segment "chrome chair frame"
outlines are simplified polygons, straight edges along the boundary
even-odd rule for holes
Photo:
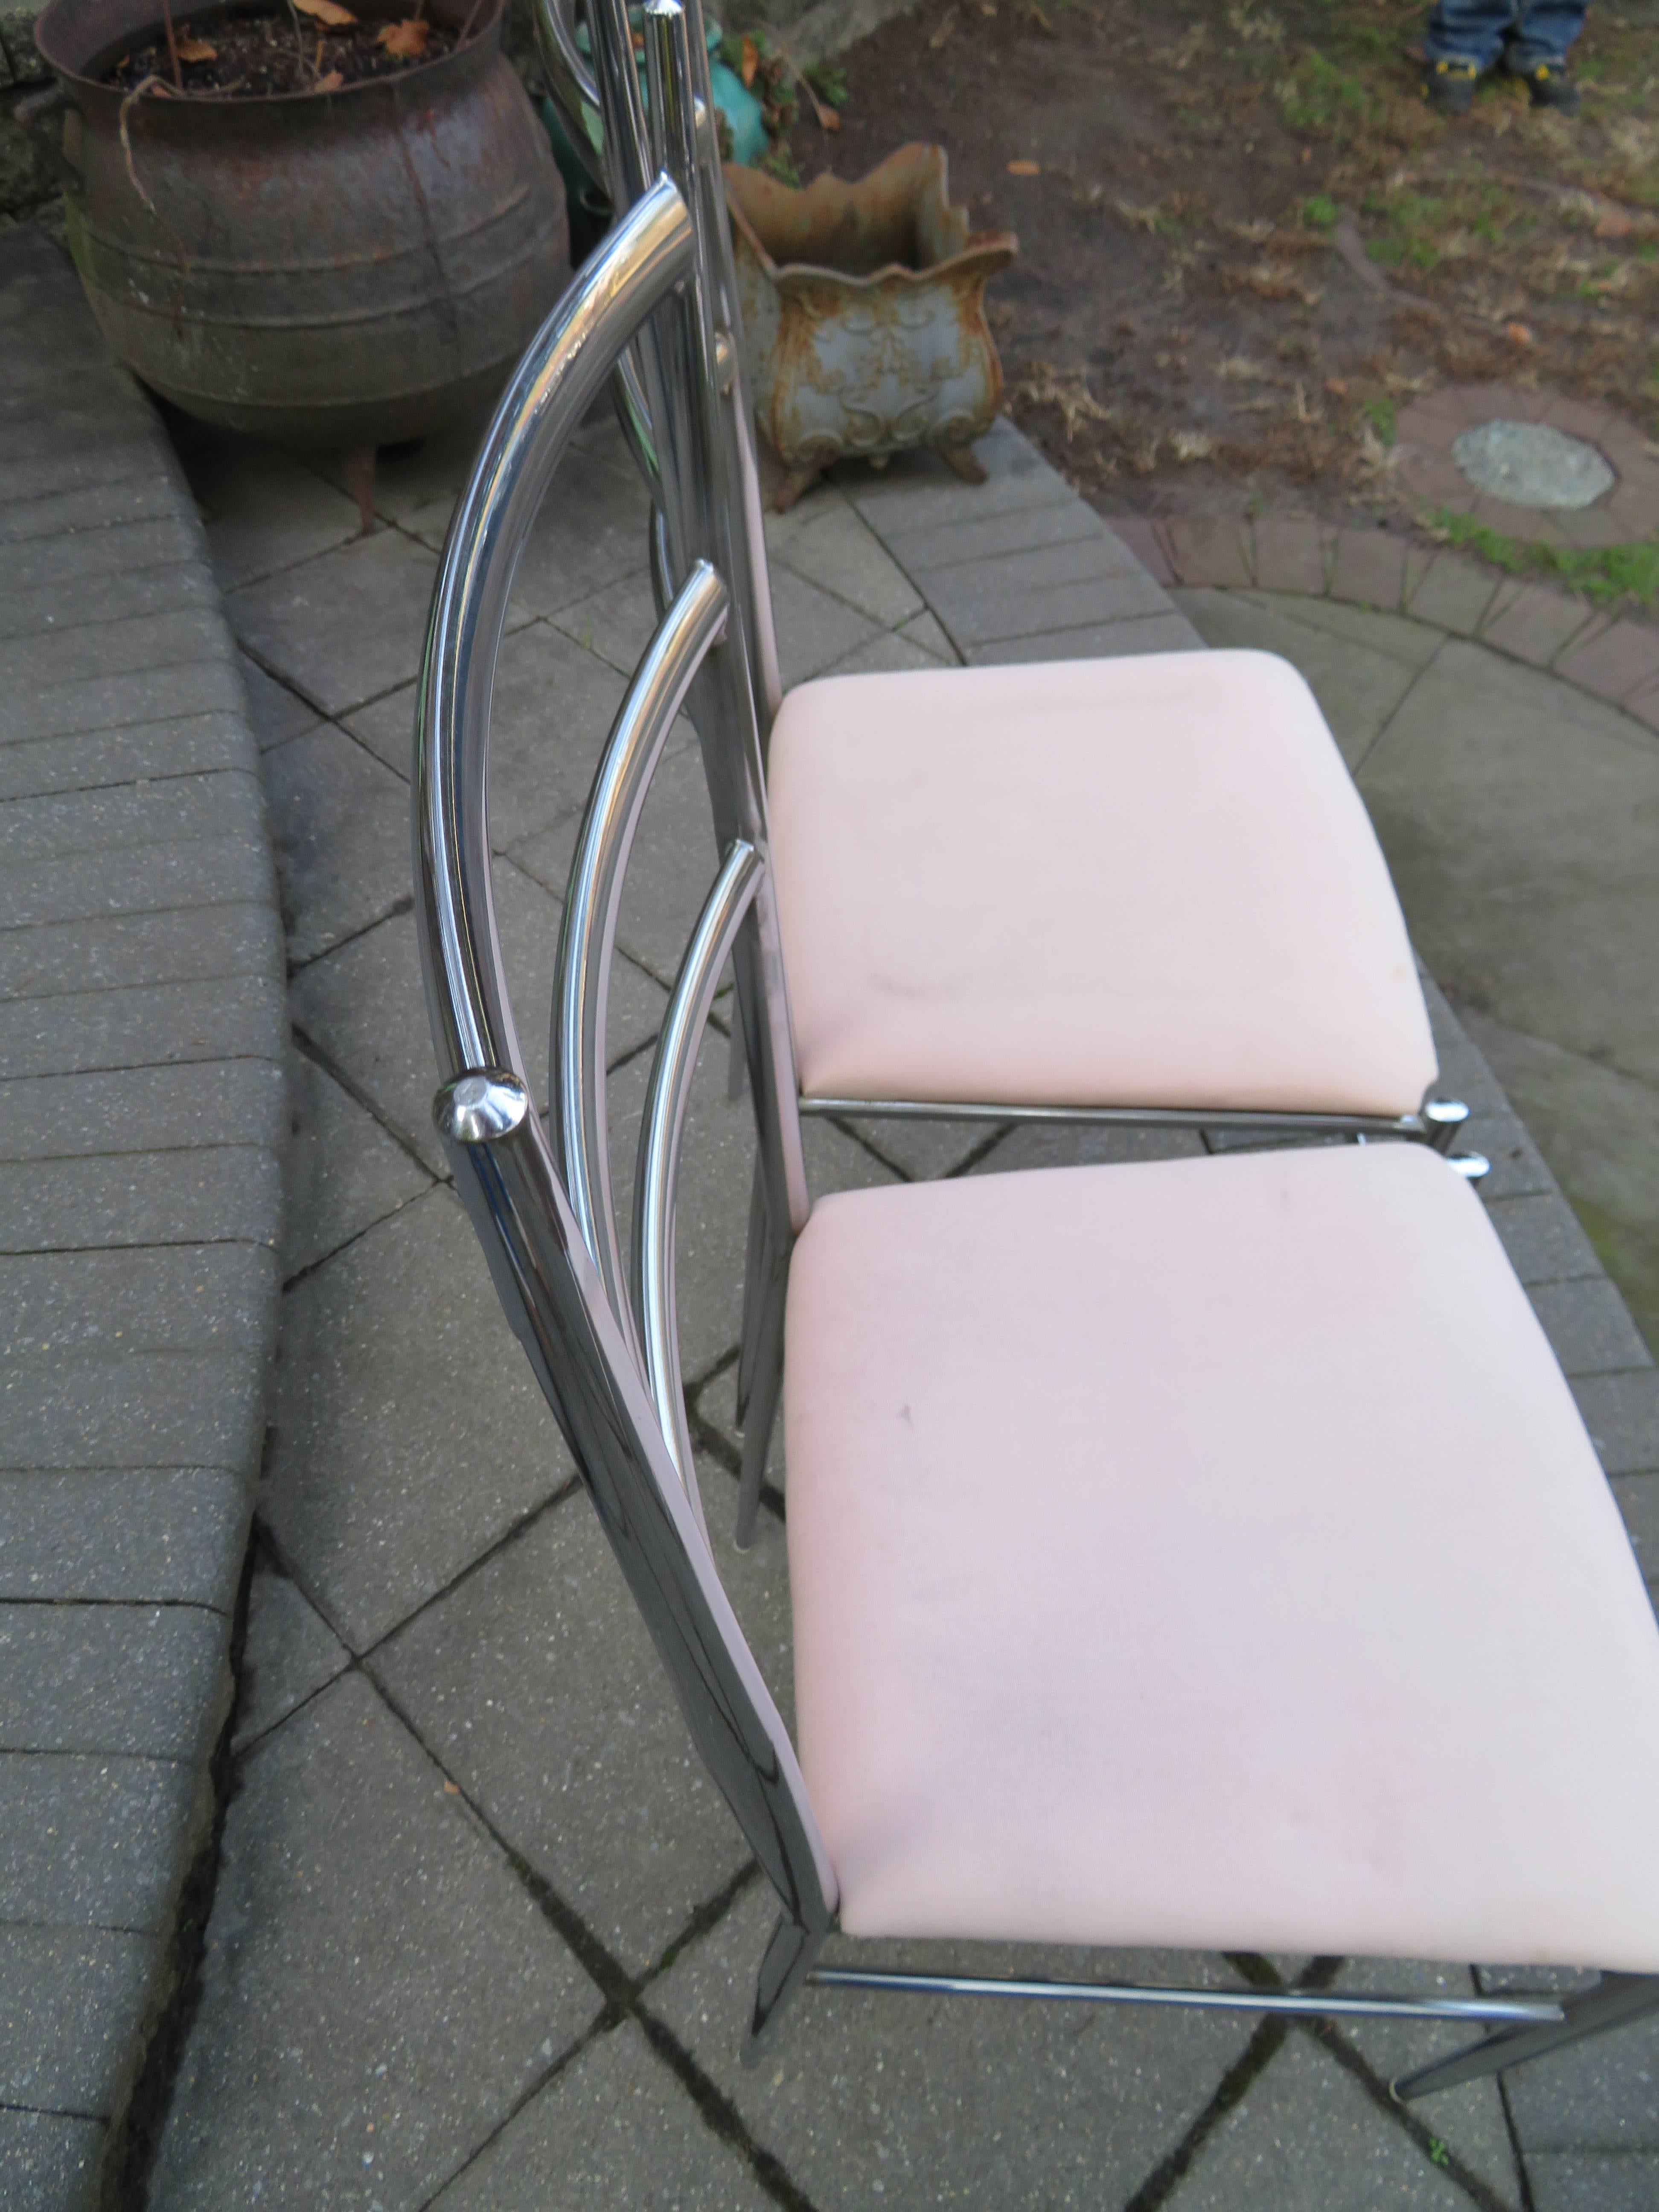
[[[513,575],[531,526],[569,438],[629,347],[652,401],[664,471],[721,454],[732,410],[698,404],[708,385],[686,382],[687,406],[659,412],[667,366],[720,349],[698,276],[700,204],[693,143],[708,103],[680,0],[651,0],[647,16],[653,105],[664,162],[540,331],[501,401],[452,525],[434,595],[419,693],[414,829],[418,933],[441,1083],[434,1118],[503,1306],[564,1435],[702,1756],[783,1907],[760,1967],[745,2057],[800,1985],[1300,2014],[1468,2021],[1494,2032],[1395,2085],[1407,2099],[1495,2070],[1659,2008],[1659,1977],[1611,1974],[1579,1996],[1427,1999],[925,1974],[818,1963],[836,1914],[837,1888],[789,1738],[725,1595],[712,1556],[688,1435],[675,1327],[673,1243],[678,1156],[690,1083],[715,990],[728,958],[738,974],[743,1044],[763,1144],[758,1188],[798,1229],[806,1218],[794,1073],[771,897],[759,734],[743,600],[672,508],[663,519],[672,573],[684,573],[613,724],[578,839],[559,950],[549,1130],[536,1114],[510,1004],[492,902],[488,824],[488,744],[495,675]],[[654,1054],[640,1142],[631,1271],[624,1284],[605,1138],[605,993],[621,890],[641,804],[670,725],[689,698],[739,741],[710,749],[721,864],[684,954]],[[687,506],[710,545],[742,554],[716,505]]]
[[[619,421],[653,498],[653,576],[660,614],[686,570],[688,538],[703,543],[718,516],[730,563],[721,573],[743,579],[744,627],[763,780],[771,723],[781,702],[750,406],[743,380],[741,322],[698,0],[686,0],[693,64],[693,118],[672,170],[697,211],[695,278],[708,338],[701,347],[679,344],[655,378],[629,352],[620,362],[612,390]],[[1256,1137],[1423,1141],[1449,1157],[1469,1113],[1463,1102],[1431,1095],[1416,1113],[1394,1117],[1337,1111],[1237,1109],[1161,1105],[1068,1105],[817,1096],[797,1092],[797,1112],[849,1121],[941,1121],[992,1125],[1027,1123],[1219,1131]],[[625,0],[585,0],[592,51],[591,67],[576,43],[568,0],[535,0],[538,40],[556,106],[619,210],[634,205],[663,163],[639,98]],[[752,1204],[736,1409],[744,1439],[737,1540],[746,1546],[752,1534],[781,1386],[782,1311],[793,1243],[801,1224],[768,1195],[777,1181],[763,1144]],[[700,447],[684,434],[688,394],[681,378],[702,375],[697,408],[706,418],[722,416],[718,452]],[[728,739],[727,729],[696,695],[690,703],[708,763]],[[584,100],[602,115],[604,157],[593,155],[580,119]],[[1456,1154],[1454,1164],[1473,1180],[1489,1171],[1481,1154]],[[746,1060],[740,1038],[733,1036],[732,1090],[739,1088]],[[757,1018],[741,976],[737,989],[744,1020]],[[685,465],[706,457],[713,472],[700,477]],[[666,453],[660,454],[653,424],[667,425]]]

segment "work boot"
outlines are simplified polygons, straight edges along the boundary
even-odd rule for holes
[[[1436,59],[1426,63],[1425,94],[1431,106],[1438,112],[1459,117],[1469,112],[1480,70],[1471,63],[1452,59]]]
[[[1504,66],[1509,72],[1522,78],[1528,86],[1531,104],[1535,108],[1550,108],[1563,115],[1571,115],[1580,108],[1581,92],[1563,63],[1546,61],[1522,62],[1506,54]]]

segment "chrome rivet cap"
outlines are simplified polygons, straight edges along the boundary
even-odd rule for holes
[[[530,1098],[525,1085],[508,1072],[496,1069],[468,1072],[441,1086],[434,1097],[433,1118],[441,1135],[453,1143],[477,1144],[497,1139],[518,1128],[530,1111]]]

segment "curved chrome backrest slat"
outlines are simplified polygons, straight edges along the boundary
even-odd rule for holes
[[[644,1358],[647,1381],[688,1494],[702,1516],[685,1413],[678,1351],[674,1284],[674,1237],[679,1151],[697,1054],[719,980],[763,873],[763,860],[754,847],[738,840],[732,846],[704,905],[683,959],[656,1049],[641,1129],[635,1188],[633,1308]]]
[[[440,1065],[448,1073],[505,1066],[526,1079],[497,955],[490,886],[486,801],[487,744],[496,663],[512,580],[526,538],[562,450],[609,375],[617,356],[645,317],[688,271],[694,244],[690,214],[675,185],[663,178],[636,204],[561,301],[532,343],[504,395],[451,526],[431,607],[420,688],[415,816],[416,878],[427,972],[428,1005]]]
[[[606,1122],[605,1048],[609,977],[623,884],[643,802],[665,742],[704,655],[723,633],[728,601],[725,585],[708,562],[699,562],[652,639],[617,716],[580,828],[562,925],[553,1008],[549,1093],[564,1182],[586,1244],[599,1267],[613,1310],[630,1331],[632,1321],[611,1201]]]
[[[547,91],[574,153],[595,185],[605,185],[604,162],[592,144],[581,111],[584,103],[599,111],[599,96],[592,73],[576,41],[573,23],[567,18],[565,0],[532,0],[532,20]]]
[[[436,1057],[445,1076],[434,1116],[504,1308],[552,1407],[671,1679],[696,1745],[794,1924],[822,1931],[833,1920],[836,1887],[788,1737],[720,1583],[696,1509],[683,1487],[671,1442],[560,1180],[550,1139],[533,1107],[508,1000],[491,898],[486,769],[492,696],[505,612],[519,556],[560,453],[642,319],[687,272],[692,250],[690,217],[676,186],[665,178],[643,195],[544,325],[499,407],[453,522],[434,595],[418,698],[414,808],[416,921]]]

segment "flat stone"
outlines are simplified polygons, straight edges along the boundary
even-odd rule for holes
[[[293,979],[289,995],[296,1026],[434,1175],[447,1176],[447,1165],[431,1122],[431,1100],[438,1082],[412,916],[396,916],[309,964]],[[561,915],[560,904],[517,866],[498,860],[494,872],[496,917],[533,1088],[543,1084]],[[611,1053],[636,1048],[657,1032],[666,994],[632,963],[622,958],[612,968],[611,1001]]]
[[[0,1344],[7,1356],[126,1352],[246,1350],[261,1360],[271,1353],[274,1273],[270,1253],[253,1245],[219,1243],[124,1251],[82,1251],[0,1259]]]
[[[1620,1508],[1637,1559],[1650,1590],[1659,1601],[1659,1481],[1649,1474],[1632,1477],[1613,1479],[1611,1486]]]
[[[0,1605],[0,1750],[35,1752],[76,1752],[193,1760],[205,1757],[218,1730],[228,1698],[228,1623],[222,1615],[199,1607],[26,1602]]]
[[[880,634],[880,626],[854,607],[785,568],[778,567],[772,576],[772,593],[781,676],[785,690],[820,674]]]
[[[494,410],[494,399],[470,409],[420,442],[378,453],[374,480],[374,507],[377,516],[441,550],[455,503],[468,478]],[[337,465],[319,455],[318,472],[344,494]]]
[[[918,646],[945,665],[960,665],[960,656],[935,616],[929,610],[902,625],[895,635],[900,640]]]
[[[1659,2198],[1659,2156],[1548,2152],[1528,2154],[1527,2164],[1535,2212],[1647,2212]]]
[[[81,996],[166,983],[222,981],[234,975],[282,977],[282,942],[275,915],[266,903],[246,901],[205,909],[197,907],[64,921],[11,933],[0,951],[0,999]],[[148,1012],[140,1018],[144,1028],[154,1033],[155,1017]],[[74,1009],[59,1006],[53,1014],[66,1019]]]
[[[1310,518],[1265,518],[1255,520],[1251,528],[1254,580],[1258,588],[1265,592],[1283,592],[1305,595],[1322,595],[1326,588],[1329,562],[1329,541],[1334,534]]]
[[[81,790],[147,778],[161,778],[245,768],[252,759],[247,732],[236,716],[219,711],[112,732],[64,735],[0,745],[0,799]]]
[[[885,540],[896,562],[918,579],[963,563],[997,557],[1011,562],[1036,550],[1062,547],[1100,546],[1101,573],[1133,575],[1143,565],[1115,529],[1109,530],[1082,501],[1071,500],[986,514],[981,519],[920,521],[908,528],[885,530]]]
[[[251,1577],[246,1638],[238,1677],[231,1748],[238,1755],[335,1679],[349,1664],[350,1655],[293,1581],[259,1557]]]
[[[202,1965],[202,1990],[150,2184],[152,2201],[185,2211],[266,2200],[284,2204],[420,2205],[482,2146],[595,2014],[598,1997],[480,1824],[361,1674],[349,1674],[284,1723],[243,1763],[240,1788],[226,1816],[218,1881]]]
[[[1528,1285],[1600,1275],[1601,1272],[1595,1251],[1565,1200],[1550,1194],[1496,1200],[1488,1206],[1488,1214],[1522,1282]]]
[[[1000,1173],[1085,1164],[1108,1164],[1201,1157],[1206,1147],[1197,1129],[1142,1128],[1107,1125],[1027,1122],[1015,1124],[988,1154],[975,1164],[969,1173]]]
[[[270,823],[290,962],[297,965],[384,918],[410,896],[410,799],[408,781],[391,773],[367,749],[332,725],[325,724],[270,752],[265,763]]]
[[[286,1161],[286,1195],[283,1261],[285,1277],[307,1269],[428,1188],[432,1178],[387,1131],[316,1063],[296,1053],[291,1064],[292,1130]]]
[[[164,518],[139,520],[98,529],[72,531],[56,536],[0,538],[0,587],[18,594],[63,587],[78,595],[93,590],[96,579],[139,577],[201,562],[204,548],[201,534],[191,520],[176,513]],[[41,434],[37,424],[29,434],[38,439]]]
[[[1597,619],[1588,604],[1540,585],[1525,584],[1496,600],[1481,629],[1482,641],[1535,665],[1547,666]]]
[[[852,504],[890,545],[903,531],[960,523],[971,526],[996,514],[1045,505],[1071,507],[1078,502],[1069,486],[1009,422],[1000,417],[974,450],[987,471],[987,482],[974,486],[961,482],[933,453],[918,451],[897,457],[879,474],[856,466],[847,470],[840,483]]]
[[[195,1823],[211,1814],[203,1774],[178,1761],[71,1754],[0,1754],[0,1921],[159,1933],[170,1919],[177,1880],[194,1844]]]
[[[282,1033],[283,991],[280,977],[266,973],[12,1000],[0,1005],[0,1074],[9,1079],[174,1063],[267,1056]]]
[[[228,1612],[234,1596],[247,1531],[252,1492],[238,1474],[220,1468],[0,1474],[0,1598],[206,1607]]]
[[[1541,1145],[1581,1218],[1590,1228],[1599,1256],[1615,1280],[1650,1347],[1659,1346],[1659,1100],[1652,1087],[1589,1059],[1476,1015],[1470,1019],[1530,1128]]]
[[[262,750],[281,744],[317,726],[319,718],[313,706],[274,678],[244,653],[238,659],[247,696],[249,721],[258,748]]]
[[[74,535],[78,538],[91,531],[150,521],[175,521],[179,498],[173,485],[152,474],[125,477],[20,501],[0,502],[0,544]]]
[[[1248,525],[1224,520],[1206,520],[1182,518],[1165,523],[1163,532],[1171,566],[1183,584],[1194,586],[1243,587],[1252,581]]]
[[[567,453],[521,556],[511,601],[511,619],[550,614],[622,578],[640,574],[647,566],[650,500],[637,471],[627,460],[574,451]],[[440,543],[447,516],[441,526],[432,524]]]
[[[0,858],[8,866],[125,846],[153,844],[169,836],[192,842],[235,834],[258,811],[258,787],[250,775],[231,773],[209,775],[185,775],[86,791],[15,799],[0,806]]]
[[[6,2104],[108,2118],[125,2068],[129,2041],[138,2027],[155,1966],[155,1946],[149,1938],[112,1930],[0,1928],[0,1986],[7,1995],[0,2019],[0,2099]],[[11,2201],[0,2184],[0,2203]]]
[[[930,603],[948,634],[963,652],[994,644],[1168,614],[1170,596],[1138,567],[1131,569],[1116,543],[1103,532],[1101,537],[1024,556],[1014,572],[997,556],[925,573]]]
[[[356,503],[301,462],[276,447],[192,423],[185,447],[185,465],[204,524],[221,589],[228,592],[251,580],[298,564],[357,538],[361,526]]]
[[[779,2159],[804,2195],[823,2212],[880,2202],[910,2206],[959,2201],[1026,2212],[1058,2204],[1124,2204],[1184,2136],[1248,2041],[1252,2024],[1238,2015],[1038,2004],[1008,2014],[969,2000],[805,1990],[794,2001],[755,2069],[744,2069],[738,2056],[762,1954],[780,1912],[769,1887],[756,1880],[713,1931],[690,1944],[647,1997],[653,2013],[732,2101],[756,2142]],[[1181,1981],[1231,1979],[1220,1962],[1180,1955],[1018,1952],[975,1946],[973,1971]],[[881,1962],[938,1971],[962,1954],[939,1946],[881,1944]],[[835,1942],[832,1956],[872,1964],[870,1948]]]
[[[371,1663],[378,1681],[512,1850],[523,1858],[632,1975],[649,1971],[698,1910],[720,1893],[750,1857],[744,1836],[697,1754],[647,1631],[586,1496],[577,1493],[541,1516],[380,1650]],[[748,1553],[732,1547],[736,1483],[705,1461],[698,1473],[720,1577],[763,1673],[789,1720],[793,1662],[783,1529],[767,1515]]]
[[[230,643],[216,604],[55,629],[0,642],[0,680],[12,694],[46,696],[62,686],[116,677],[136,678],[193,665],[230,666]]]
[[[712,2130],[668,2067],[654,2055],[637,2025],[626,2022],[595,2040],[528,2103],[465,2170],[433,2201],[432,2212],[586,2212],[607,2201],[647,2212],[762,2212],[773,2202],[744,2162]]]
[[[8,2212],[82,2212],[97,2177],[106,2129],[98,2121],[64,2114],[0,2107],[0,2185]]]
[[[884,632],[821,672],[823,677],[869,673],[887,673],[934,669],[941,665],[941,656],[896,632]],[[959,665],[952,649],[946,665]]]
[[[263,836],[255,836],[252,822],[244,833],[189,843],[180,841],[59,859],[10,868],[0,883],[0,929],[31,928],[47,924],[172,908],[260,902],[270,896],[270,862]]]
[[[418,672],[436,564],[434,555],[395,531],[380,531],[231,593],[226,607],[237,636],[258,659],[331,715],[343,713],[412,678]]]
[[[1449,447],[1458,468],[1480,491],[1526,508],[1584,509],[1612,489],[1616,481],[1614,471],[1596,448],[1547,424],[1498,420],[1484,422],[1460,432]]]
[[[0,1158],[25,1159],[83,1153],[167,1149],[186,1136],[209,1135],[213,1141],[246,1141],[278,1150],[283,1139],[284,1111],[283,1067],[274,1058],[242,1059],[26,1079],[0,1083]]]
[[[1547,2061],[1513,2069],[1504,2077],[1510,2109],[1529,2163],[1534,2154],[1553,2151],[1659,2154],[1659,2019],[1651,2015],[1619,2030],[1549,2055]]]
[[[1375,623],[1381,635],[1367,640],[1337,635],[1307,617],[1324,603],[1279,595],[1183,590],[1176,595],[1176,602],[1208,646],[1272,652],[1290,661],[1306,678],[1351,769],[1363,760],[1417,678],[1419,663],[1395,650],[1397,635],[1385,617],[1358,616],[1368,629]],[[1337,610],[1352,618],[1358,610]]]
[[[260,1367],[244,1352],[120,1354],[113,1346],[108,1358],[66,1357],[48,1362],[9,1359],[0,1372],[0,1389],[6,1393],[7,1424],[0,1442],[4,1467],[21,1470],[221,1468],[252,1474],[264,1430],[264,1378]]]
[[[1456,554],[1443,551],[1436,556],[1413,591],[1408,590],[1406,609],[1413,618],[1466,635],[1474,635],[1491,605],[1496,590],[1496,579],[1487,571]]]
[[[804,501],[787,516],[769,518],[766,539],[775,568],[781,567],[843,601],[872,621],[890,630],[924,611],[927,602],[911,578],[855,510],[842,499],[828,493],[820,499]]]
[[[1522,2212],[1522,2188],[1500,2085],[1494,2075],[1441,2092],[1413,2108],[1413,2116],[1506,2207]],[[1379,2019],[1352,2019],[1333,2023],[1322,2033],[1339,2041],[1369,2069],[1374,2087],[1382,2088],[1403,2075],[1468,2046],[1473,2033],[1468,2024]],[[1331,1986],[1345,1994],[1385,1994],[1419,1997],[1471,1998],[1481,1994],[1472,1968],[1441,1963],[1389,1959],[1346,1960]],[[1395,2201],[1379,2188],[1375,2201]]]
[[[1158,652],[1198,650],[1204,642],[1188,619],[1170,605],[1164,611],[1039,632],[1027,635],[1002,637],[992,642],[965,647],[963,656],[970,666],[1115,657]]]
[[[854,1143],[906,1180],[926,1180],[954,1173],[1006,1124],[938,1119],[846,1116],[842,1130]],[[817,1142],[812,1133],[821,1127],[817,1115],[805,1118],[802,1127],[809,1142]]]
[[[1651,1366],[1651,1356],[1614,1284],[1603,1277],[1534,1286],[1531,1300],[1565,1372],[1571,1376],[1586,1376]]]
[[[0,1250],[15,1253],[169,1243],[196,1243],[238,1237],[252,1243],[273,1243],[282,1215],[281,1160],[262,1146],[231,1146],[0,1165]]]
[[[434,1190],[372,1229],[295,1285],[285,1297],[274,1446],[260,1511],[280,1550],[336,1632],[359,1653],[376,1643],[570,1478],[572,1464],[520,1346],[500,1310],[481,1249],[452,1191]]]
[[[556,610],[550,618],[556,628],[585,651],[597,655],[626,678],[631,676],[653,634],[659,619],[647,570],[643,566]]]
[[[1588,1376],[1573,1381],[1574,1395],[1605,1470],[1609,1475],[1659,1473],[1659,1370],[1650,1365],[1633,1371]]]
[[[1563,653],[1558,663],[1559,672],[1571,682],[1609,700],[1621,701],[1644,689],[1659,675],[1659,637],[1648,624],[1623,618],[1614,622]]]
[[[176,558],[161,565],[142,564],[129,569],[109,568],[28,583],[13,581],[0,616],[0,641],[52,641],[51,662],[73,656],[84,673],[93,654],[107,665],[92,635],[79,641],[76,631],[101,632],[107,624],[125,625],[138,617],[149,623],[167,659],[175,656],[167,648],[168,620],[182,610],[210,611],[214,626],[197,632],[218,651],[223,641],[217,614],[217,595],[211,571],[192,545]],[[5,671],[9,677],[19,664],[12,663]]]
[[[1462,2188],[1418,2147],[1402,2124],[1376,2105],[1361,2086],[1304,2033],[1295,2032],[1206,2140],[1193,2166],[1166,2201],[1176,2212],[1229,2212],[1256,2201],[1286,2212],[1369,2212],[1379,2203],[1463,2212],[1470,2201]]]
[[[33,684],[13,691],[9,702],[9,727],[14,741],[114,729],[209,712],[242,713],[244,700],[239,673],[228,651],[167,665],[106,674],[90,674],[46,684]]]
[[[1423,674],[1362,766],[1358,778],[1420,954],[1455,997],[1514,1029],[1610,1063],[1659,1087],[1659,1026],[1648,987],[1646,945],[1659,939],[1659,887],[1647,824],[1659,807],[1659,748],[1616,711],[1482,648],[1452,640]]]

